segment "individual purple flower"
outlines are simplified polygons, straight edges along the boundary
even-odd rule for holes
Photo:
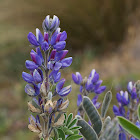
[[[43,73],[41,69],[37,69],[39,70],[35,69],[32,75],[28,73],[24,72],[22,72],[22,76],[24,80],[25,81],[29,83],[30,83],[34,84],[39,83],[43,81]]]
[[[44,60],[41,52],[39,47],[36,48],[36,52],[33,50],[31,50],[30,54],[32,61],[28,60],[26,60],[25,64],[27,69],[31,70],[29,71],[33,71],[33,70],[38,68],[38,67],[42,66],[42,65],[44,62]]]
[[[67,39],[67,35],[66,31],[60,32],[60,28],[58,28],[54,33],[51,38],[51,43],[50,43],[53,47],[55,49],[58,51],[60,51],[64,49],[66,45],[66,44],[65,40]]]
[[[130,94],[131,94],[131,98],[134,99],[138,98],[137,97],[136,88],[131,81],[130,81],[127,86],[127,89]]]
[[[128,92],[127,91],[123,92],[125,91],[120,91],[120,93],[118,93],[117,92],[116,97],[119,103],[123,106],[125,106],[129,104],[129,99]]]
[[[78,85],[80,85],[82,81],[82,77],[80,73],[78,72],[77,71],[75,76],[75,74],[72,74],[72,78],[74,82]]]
[[[31,44],[32,45],[36,47],[40,46],[42,44],[44,40],[44,38],[39,29],[37,27],[36,32],[36,36],[31,32],[29,32],[28,37],[27,35],[28,40]]]
[[[52,51],[48,60],[48,63],[47,68],[53,70],[58,71],[60,69],[64,69],[62,68],[69,67],[71,65],[72,61],[72,57],[64,58],[68,51],[66,50],[65,50],[58,52],[56,50],[52,50]]]
[[[54,70],[49,74],[49,78],[50,82],[52,82],[56,83],[60,80],[61,76],[61,72],[55,71]]]
[[[63,97],[63,96],[67,96],[71,91],[71,85],[63,88],[65,81],[65,79],[61,79],[56,86],[56,90],[57,94]]]
[[[123,106],[116,107],[118,106],[114,105],[113,106],[113,111],[116,117],[117,116],[121,116],[125,117],[125,110]]]

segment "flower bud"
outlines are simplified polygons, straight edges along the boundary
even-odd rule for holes
[[[54,108],[53,104],[54,103],[50,100],[49,99],[45,105],[44,109],[47,113],[51,113]]]

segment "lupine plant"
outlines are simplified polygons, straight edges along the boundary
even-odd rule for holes
[[[140,111],[138,105],[139,107],[140,99],[140,90],[139,81],[138,81],[135,83],[129,82],[127,86],[127,91],[120,91],[120,93],[117,93],[116,96],[118,103],[118,107],[114,105],[113,108],[114,114],[117,116],[122,116],[117,118],[119,118],[119,122],[121,125],[120,127],[119,140],[125,140],[127,139],[136,140],[140,139],[140,122],[138,118],[139,116]],[[129,132],[130,134],[126,133]],[[135,123],[136,125],[136,126],[134,125]],[[134,134],[135,138],[133,136]],[[139,135],[136,134],[138,133]],[[138,115],[137,113],[138,111]]]
[[[31,60],[26,60],[25,64],[27,69],[28,69],[30,73],[22,72],[22,76],[24,80],[28,83],[25,87],[25,92],[31,97],[31,101],[28,102],[28,109],[35,114],[29,117],[29,123],[28,128],[32,131],[38,133],[39,138],[47,140],[50,139],[64,139],[71,140],[73,137],[77,139],[82,137],[77,135],[79,127],[73,127],[78,119],[73,120],[73,116],[71,115],[67,118],[64,110],[68,107],[69,103],[67,96],[71,91],[71,85],[64,87],[65,80],[63,77],[61,80],[61,74],[60,70],[70,66],[72,62],[72,57],[65,57],[69,50],[64,50],[66,44],[67,34],[65,31],[61,32],[59,26],[60,22],[57,16],[53,16],[51,19],[50,16],[46,16],[45,21],[44,19],[42,26],[43,26],[44,36],[41,32],[37,27],[36,32],[36,37],[31,31],[28,35],[28,39],[31,45],[32,49],[30,53]],[[40,122],[40,118],[42,119]]]
[[[60,22],[57,16],[53,16],[51,19],[49,15],[47,15],[42,24],[44,35],[37,27],[36,32],[36,37],[31,31],[28,35],[28,39],[30,43],[30,47],[32,48],[31,53],[30,51],[31,60],[26,60],[25,65],[29,72],[22,72],[22,77],[28,83],[25,87],[25,92],[30,96],[30,100],[28,103],[28,109],[33,113],[29,118],[29,123],[28,128],[33,132],[37,133],[41,140],[108,140],[136,140],[140,139],[140,82],[138,81],[135,83],[129,82],[127,87],[127,91],[121,91],[115,95],[118,102],[118,106],[114,105],[113,107],[113,111],[116,117],[112,119],[110,116],[106,116],[112,97],[112,91],[107,91],[102,102],[98,102],[99,95],[106,91],[106,86],[101,86],[103,81],[99,79],[99,75],[94,68],[88,77],[83,78],[79,72],[76,72],[76,74],[72,74],[72,78],[75,84],[79,86],[79,92],[77,102],[77,114],[74,118],[72,112],[67,116],[66,112],[69,102],[67,95],[71,92],[72,88],[71,85],[67,86],[64,86],[65,82],[65,78],[61,78],[61,70],[66,68],[70,66],[72,62],[72,57],[65,58],[69,50],[64,50],[66,46],[67,35],[66,31],[61,31],[59,26]],[[92,100],[88,97],[90,93],[94,96]],[[99,107],[101,112],[99,114]]]

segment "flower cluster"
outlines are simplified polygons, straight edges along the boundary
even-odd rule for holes
[[[80,107],[82,100],[82,96],[88,96],[90,92],[91,93],[95,93],[95,95],[93,99],[92,100],[92,101],[96,108],[99,108],[101,104],[102,103],[97,102],[98,98],[98,95],[105,91],[106,87],[107,86],[101,86],[101,85],[103,81],[101,80],[99,80],[99,74],[94,70],[96,69],[93,69],[90,74],[88,78],[86,77],[85,76],[84,80],[79,72],[76,72],[76,74],[72,74],[72,78],[75,84],[80,85],[80,93],[82,94],[78,94],[77,104],[78,108],[78,114],[82,116],[83,112],[82,114],[83,110],[81,106]]]
[[[52,130],[56,123],[58,124],[59,123],[55,120],[57,116],[56,113],[63,112],[63,110],[67,108],[69,103],[69,100],[65,98],[71,91],[71,86],[64,87],[65,79],[61,79],[61,74],[60,69],[63,69],[70,66],[72,62],[72,57],[69,57],[65,58],[65,57],[68,52],[68,50],[64,50],[66,43],[67,35],[66,31],[60,32],[60,27],[59,29],[60,22],[57,16],[53,16],[53,18],[50,18],[50,16],[46,16],[45,20],[44,20],[42,25],[43,25],[44,34],[43,36],[41,32],[37,27],[36,32],[36,37],[31,31],[28,35],[28,39],[33,49],[30,51],[31,60],[26,60],[25,64],[26,68],[30,71],[30,73],[24,72],[22,72],[22,76],[24,80],[28,83],[25,87],[25,91],[28,95],[32,97],[32,100],[28,102],[28,107],[31,112],[39,114],[35,117],[31,115],[29,119],[29,123],[28,127],[31,131],[39,133],[39,137],[48,138],[51,133]],[[43,120],[44,126],[40,124],[40,116],[41,116]],[[54,101],[53,98],[57,96],[57,97]]]
[[[118,103],[118,108],[115,104],[113,107],[113,111],[116,117],[117,116],[122,116],[126,118],[134,123],[136,123],[136,121],[138,125],[138,119],[136,113],[137,108],[139,103],[139,97],[137,93],[137,87],[136,89],[137,81],[134,85],[132,82],[129,82],[127,86],[127,91],[120,91],[120,93],[117,93],[116,96]],[[119,140],[126,140],[127,138],[127,133],[123,130],[124,129],[120,127],[120,129]]]

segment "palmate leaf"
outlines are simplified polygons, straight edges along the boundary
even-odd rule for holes
[[[79,135],[79,129],[81,129],[81,128],[80,126],[76,126],[77,120],[77,118],[74,118],[73,120],[73,115],[74,114],[70,113],[67,118],[67,115],[64,113],[65,118],[64,121],[63,125],[60,126],[55,128],[55,129],[57,133],[54,133],[55,137],[55,138],[59,139],[57,138],[62,138],[62,140],[79,140],[79,139],[83,137]]]
[[[140,139],[140,129],[135,125],[131,122],[123,117],[119,116],[118,117],[117,116],[119,123],[128,133],[132,135],[138,139]]]

